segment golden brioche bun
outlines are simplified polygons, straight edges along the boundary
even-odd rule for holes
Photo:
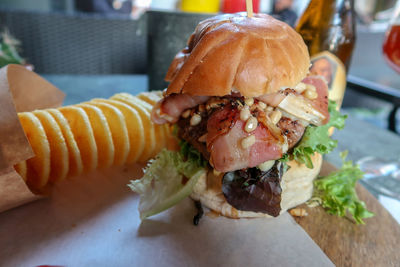
[[[281,194],[281,214],[290,209],[306,201],[311,198],[313,190],[313,180],[316,178],[320,171],[322,163],[322,155],[315,153],[312,157],[314,168],[312,169],[307,168],[304,164],[299,164],[294,161],[287,162],[290,167],[283,175],[281,182],[282,193]],[[212,175],[204,176],[199,179],[191,195],[192,198],[199,201],[208,208],[224,216],[232,218],[244,218],[267,217],[272,217],[266,213],[238,210],[229,204],[222,193],[220,177],[218,178]]]
[[[219,15],[200,22],[188,41],[188,46],[176,55],[169,68],[165,80],[170,82],[166,94],[179,93],[186,93],[192,95],[223,96],[239,92],[242,96],[253,97],[275,92],[284,87],[292,87],[299,83],[308,73],[310,62],[308,51],[301,36],[288,25],[265,14],[254,14],[253,18],[248,18],[245,13]]]

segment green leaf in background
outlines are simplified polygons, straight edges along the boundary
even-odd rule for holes
[[[364,224],[363,219],[374,216],[374,213],[368,211],[364,202],[359,200],[355,190],[356,182],[363,177],[364,173],[360,170],[358,166],[353,165],[352,161],[345,161],[347,155],[347,151],[341,153],[343,164],[340,170],[334,172],[324,177],[320,177],[314,181],[315,188],[314,191],[314,197],[322,199],[322,207],[324,207],[328,213],[336,215],[341,217],[345,216],[347,211],[351,214],[357,224]]]
[[[20,42],[12,37],[5,29],[0,35],[0,67],[3,67],[9,64],[25,64],[25,60],[18,54],[18,47],[20,44]]]
[[[303,136],[301,140],[298,145],[294,147],[292,155],[289,156],[290,158],[295,160],[300,163],[305,164],[309,168],[313,168],[313,164],[311,160],[311,156],[316,152],[322,154],[326,154],[331,152],[337,145],[337,141],[332,139],[329,135],[329,130],[332,126],[338,129],[343,129],[345,124],[345,120],[347,117],[347,115],[343,115],[337,110],[335,101],[329,101],[328,109],[330,114],[330,119],[328,123],[322,126],[315,126],[311,125],[307,127]]]

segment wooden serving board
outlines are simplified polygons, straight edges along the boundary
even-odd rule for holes
[[[337,266],[400,266],[400,226],[383,206],[379,203],[377,199],[372,195],[361,185],[357,184],[356,190],[360,199],[365,202],[369,210],[375,213],[375,217],[365,219],[366,225],[357,225],[349,219],[337,217],[329,214],[324,211],[322,207],[309,208],[304,204],[299,207],[306,209],[308,216],[302,217],[295,217],[295,219],[333,262]],[[321,175],[325,175],[335,170],[334,166],[324,161],[322,169]]]

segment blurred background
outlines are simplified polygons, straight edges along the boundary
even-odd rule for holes
[[[245,0],[61,0],[0,0],[0,25],[1,35],[0,66],[12,63],[23,64],[50,79],[59,75],[53,82],[60,81],[60,75],[133,75],[148,74],[148,89],[163,89],[166,85],[163,79],[169,64],[177,52],[183,48],[198,22],[217,13],[245,11]],[[348,81],[343,106],[345,111],[380,127],[399,132],[400,75],[387,64],[382,53],[382,48],[385,36],[400,1],[390,0],[354,0],[354,9],[356,17],[356,39],[350,66],[348,70]],[[253,11],[271,14],[293,26],[309,4],[309,0],[253,0]]]

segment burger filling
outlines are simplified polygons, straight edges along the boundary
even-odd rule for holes
[[[276,93],[262,96],[257,98],[247,98],[232,95],[221,97],[193,96],[182,94],[172,94],[162,100],[153,111],[152,118],[155,123],[175,123],[178,127],[178,137],[188,142],[202,153],[203,157],[207,160],[214,169],[220,172],[226,172],[255,167],[267,161],[280,159],[290,149],[296,145],[301,138],[307,125],[322,125],[329,121],[327,89],[326,83],[320,78],[315,76],[306,77],[295,89],[286,88]]]
[[[278,159],[298,142],[303,134],[305,127],[305,123],[282,115],[282,111],[276,108],[272,108],[268,111],[259,107],[265,105],[261,101],[255,100],[253,106],[246,106],[244,98],[212,98],[209,102],[221,102],[220,106],[207,109],[208,103],[192,108],[187,114],[183,114],[177,123],[178,129],[178,137],[188,142],[194,147],[201,152],[203,156],[210,164],[214,169],[220,172],[226,172],[255,167],[265,162]]]
[[[222,190],[228,203],[240,210],[244,210],[268,213],[274,216],[279,215],[280,209],[281,191],[280,182],[283,172],[282,164],[278,160],[293,149],[301,139],[308,125],[325,125],[329,120],[327,88],[326,84],[321,78],[314,76],[309,76],[294,88],[283,88],[279,92],[254,98],[247,98],[234,94],[222,97],[192,96],[184,94],[174,94],[167,96],[153,109],[152,118],[155,123],[169,123],[176,124],[178,137],[193,146],[208,162],[215,171],[224,173],[221,183]]]

